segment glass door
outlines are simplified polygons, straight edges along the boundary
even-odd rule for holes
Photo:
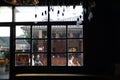
[[[9,79],[10,65],[10,27],[8,26],[0,26],[0,80],[7,79]]]

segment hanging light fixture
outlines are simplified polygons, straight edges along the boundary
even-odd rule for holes
[[[76,5],[74,3],[73,5],[73,9],[75,9]]]
[[[35,14],[35,18],[37,18],[37,14]]]
[[[60,14],[60,10],[59,11],[58,9],[57,14]]]
[[[16,5],[35,5],[39,3],[39,0],[2,0],[5,2],[9,4]]]
[[[58,9],[57,13],[57,17],[60,13],[60,12]]]
[[[47,15],[47,11],[45,9],[45,15]]]
[[[42,13],[42,17],[44,15],[43,11]]]
[[[65,8],[63,8],[63,12],[65,12]]]
[[[35,18],[34,23],[36,24],[38,22],[38,18],[37,9],[37,5],[35,5],[35,9],[34,20]]]
[[[64,16],[64,13],[62,13],[62,16]]]

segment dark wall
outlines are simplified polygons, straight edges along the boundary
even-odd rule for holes
[[[113,74],[114,72],[115,55],[114,49],[115,49],[114,45],[115,43],[114,34],[115,36],[114,31],[114,29],[111,24],[112,20],[111,12],[109,12],[109,10],[111,11],[111,6],[110,2],[106,2],[102,0],[103,1],[97,1],[96,7],[93,9],[94,15],[94,17],[89,24],[87,35],[88,39],[87,38],[88,45],[87,43],[88,47],[87,46],[88,50],[87,56],[88,61],[87,66],[89,69],[88,71],[91,73],[104,74]]]
[[[112,5],[113,6],[112,9],[112,22],[113,24],[112,25],[115,29],[115,38],[114,36],[115,40],[115,54],[116,54],[115,58],[115,62],[116,64],[120,64],[120,53],[119,55],[120,51],[120,46],[119,48],[120,44],[120,37],[119,39],[120,35],[119,37],[120,31],[120,19],[119,21],[120,17],[120,4],[119,6],[120,1],[114,1]]]
[[[120,4],[119,6],[120,1],[113,1],[112,7],[113,5],[112,10],[112,19],[113,25],[112,25],[115,29],[115,74],[116,80],[120,80],[120,53],[119,55],[120,51],[120,37],[119,39],[120,35],[119,36],[120,32],[120,19],[119,21],[120,17]]]

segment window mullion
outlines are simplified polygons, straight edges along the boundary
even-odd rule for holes
[[[32,40],[32,24],[30,27],[30,35],[31,33],[30,38],[30,54],[29,52],[30,56],[30,66],[32,66],[32,49],[33,51],[32,47],[33,49],[32,45],[33,47]]]
[[[66,25],[66,66],[68,66],[68,25]]]
[[[48,18],[47,31],[47,41],[48,39],[47,48],[47,65],[50,66],[51,66],[51,31],[50,18],[50,12],[49,14],[50,8],[49,1],[47,1],[48,5]]]

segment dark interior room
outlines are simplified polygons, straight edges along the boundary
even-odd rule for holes
[[[67,80],[90,80],[88,79],[95,80],[120,80],[120,68],[119,47],[119,41],[118,37],[119,37],[118,25],[115,24],[119,22],[114,21],[119,15],[117,3],[115,3],[113,8],[107,4],[108,2],[103,2],[104,0],[100,1],[92,0],[0,0],[0,80],[62,80],[60,79]],[[114,15],[112,20],[111,15]],[[112,22],[116,22],[112,25],[111,24]],[[112,9],[114,12],[116,13],[112,13]],[[117,28],[112,27],[117,26]]]

